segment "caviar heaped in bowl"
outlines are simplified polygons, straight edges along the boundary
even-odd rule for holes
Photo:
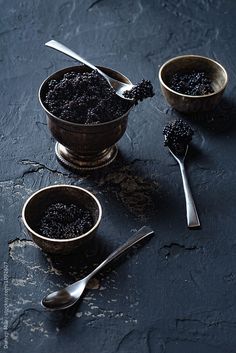
[[[206,111],[214,109],[219,102],[222,96],[228,81],[227,73],[223,66],[217,62],[207,57],[195,55],[185,55],[170,59],[162,65],[159,71],[159,79],[161,88],[164,96],[169,104],[174,108],[179,111],[187,113]]]
[[[116,94],[114,89],[110,86],[104,77],[100,75],[97,71],[94,70],[90,72],[73,72],[73,71],[66,73],[60,79],[53,79],[48,82],[48,90],[46,93],[44,103],[48,110],[53,114],[61,119],[75,123],[90,125],[104,123],[118,118],[125,114],[130,109],[133,104],[146,98],[154,96],[153,88],[151,82],[147,80],[143,80],[136,86],[124,94],[126,98],[134,99],[135,102],[122,98]]]
[[[92,213],[86,208],[78,202],[74,203],[62,202],[54,202],[48,206],[44,212],[39,220],[37,228],[37,232],[48,238],[53,239],[70,239],[75,238],[84,234],[88,232],[92,228],[94,223]]]
[[[207,95],[213,93],[214,93],[213,84],[207,73],[205,71],[201,71],[191,70],[193,71],[185,72],[178,72],[170,76],[168,84],[169,86],[172,90],[182,94],[194,96],[198,96]]]
[[[97,198],[90,192],[80,187],[67,185],[54,185],[42,189],[34,193],[25,203],[22,212],[22,216],[23,222],[34,242],[45,251],[50,253],[67,254],[75,250],[81,245],[93,237],[100,223],[102,214],[101,206]]]
[[[117,154],[117,149],[116,144],[125,132],[127,126],[128,116],[130,111],[137,101],[124,100],[116,95],[110,96],[111,90],[108,84],[105,89],[99,85],[96,87],[96,81],[103,82],[100,77],[98,78],[96,73],[91,74],[91,70],[85,66],[81,65],[66,68],[55,73],[47,78],[42,84],[39,90],[39,99],[42,106],[47,115],[48,126],[53,136],[57,142],[55,149],[57,157],[62,164],[75,170],[91,170],[106,166],[114,160]],[[76,99],[76,94],[72,93],[72,98],[70,101],[70,85],[81,86],[87,82],[88,77],[92,78],[88,89],[85,89],[86,94],[81,99],[81,93]],[[127,84],[131,84],[130,80],[120,73],[111,69],[104,67],[98,67],[112,77]],[[67,91],[63,93],[63,85],[65,85]],[[97,99],[96,94],[100,95],[101,99]],[[75,83],[78,77],[80,82]],[[55,101],[55,97],[57,104],[54,105]]]
[[[121,98],[115,92],[109,85],[104,77],[94,70],[90,72],[75,72],[73,71],[65,73],[61,78],[53,79],[48,82],[48,90],[45,96],[44,103],[48,110],[54,115],[59,118],[73,123],[90,125],[104,123],[117,119],[126,113],[132,107],[132,102]]]

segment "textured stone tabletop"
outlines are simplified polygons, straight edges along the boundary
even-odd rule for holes
[[[1,158],[0,178],[1,294],[1,351],[31,353],[54,352],[61,353],[236,353],[236,228],[235,223],[236,181],[236,134],[235,123],[236,105],[235,64],[236,2],[215,0],[178,1],[174,0],[144,0],[134,1],[110,0],[2,1],[0,27],[1,97],[1,115],[0,136]],[[63,42],[97,65],[109,66],[127,75],[135,83],[143,78],[152,80],[156,95],[135,107],[130,114],[127,132],[119,142],[119,156],[109,167],[81,176],[64,169],[56,160],[54,150],[55,143],[47,128],[45,115],[38,102],[37,94],[40,84],[48,75],[61,68],[73,65],[74,61],[44,46],[45,42],[52,38]],[[158,80],[158,70],[163,61],[180,54],[198,54],[208,56],[222,63],[228,71],[230,80],[224,98],[215,112],[187,119],[195,132],[192,149],[187,164],[189,177],[203,228],[193,231],[186,228],[185,204],[179,168],[163,146],[162,130],[166,123],[181,115],[167,105],[160,91]],[[97,236],[87,249],[65,258],[46,255],[34,244],[22,226],[21,217],[22,205],[29,195],[45,186],[65,183],[82,186],[93,192],[101,202],[104,215]],[[142,247],[137,247],[93,279],[79,304],[68,311],[54,313],[45,311],[39,304],[44,295],[80,278],[91,270],[113,249],[128,238],[134,230],[145,224],[150,225],[155,231],[155,236]]]

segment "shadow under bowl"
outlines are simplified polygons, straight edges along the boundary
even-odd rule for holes
[[[217,62],[207,57],[196,55],[183,55],[171,59],[162,65],[159,71],[159,79],[162,92],[169,105],[181,112],[188,113],[208,111],[213,110],[219,102],[222,96],[228,81],[227,73],[224,67]],[[213,93],[205,95],[194,96],[178,93],[169,87],[169,83],[173,75],[177,73],[189,73],[193,71],[205,72],[212,83]]]
[[[54,185],[39,190],[29,197],[25,203],[22,210],[22,219],[25,226],[33,241],[46,252],[58,254],[69,254],[75,250],[94,236],[101,220],[102,214],[102,208],[97,198],[90,192],[80,187],[67,185]],[[66,239],[53,239],[43,236],[37,232],[38,225],[46,209],[53,203],[78,204],[90,211],[92,215],[94,223],[93,227],[86,233],[74,238]]]
[[[46,94],[48,90],[48,82],[54,79],[57,80],[63,77],[64,74],[72,71],[77,73],[90,72],[92,70],[83,65],[78,66],[68,67],[54,73],[43,82],[39,90],[39,100],[43,109],[47,115],[47,121],[48,127],[52,135],[57,141],[55,148],[56,155],[60,162],[67,167],[77,170],[91,170],[100,168],[109,164],[115,159],[117,152],[116,142],[123,136],[127,127],[128,115],[133,106],[131,105],[127,112],[120,117],[110,121],[98,124],[79,124],[61,119],[52,114],[47,108],[44,103]],[[131,82],[127,77],[120,73],[106,67],[97,66],[100,69],[113,78],[125,83],[131,84]]]

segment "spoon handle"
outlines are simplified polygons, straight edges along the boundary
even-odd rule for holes
[[[45,43],[45,45],[54,49],[65,54],[70,57],[80,62],[94,70],[98,71],[99,73],[107,79],[107,77],[105,73],[104,73],[95,66],[70,49],[64,45],[54,40],[50,40],[49,42]]]
[[[200,226],[200,222],[196,208],[192,195],[187,176],[185,168],[184,162],[183,162],[179,160],[179,165],[180,167],[183,184],[184,191],[186,203],[187,223],[188,227],[191,228],[195,228]]]
[[[146,237],[154,233],[154,231],[150,228],[146,226],[144,226],[140,229],[132,236],[122,245],[119,247],[113,252],[96,268],[87,276],[87,281],[91,278],[105,266],[112,261],[118,257],[129,248]]]

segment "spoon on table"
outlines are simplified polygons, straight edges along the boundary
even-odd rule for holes
[[[95,70],[106,79],[109,84],[115,91],[117,95],[124,99],[126,99],[132,101],[133,99],[128,98],[124,96],[124,91],[129,91],[136,86],[132,84],[133,83],[128,84],[115,79],[106,74],[98,68],[89,62],[73,51],[64,45],[54,40],[50,40],[49,42],[45,43],[45,45],[65,54],[71,57],[89,67],[94,70]]]
[[[186,202],[186,206],[187,224],[189,228],[193,228],[200,227],[200,223],[198,215],[194,201],[192,195],[191,190],[189,185],[185,168],[185,163],[184,165],[186,154],[187,156],[188,149],[188,145],[187,145],[184,153],[180,155],[176,155],[173,150],[169,147],[168,147],[170,152],[174,158],[178,163],[180,168],[182,178],[185,197]]]
[[[140,229],[123,244],[119,247],[106,258],[100,265],[95,268],[92,272],[82,279],[58,291],[52,293],[43,298],[41,304],[46,308],[52,310],[60,310],[68,308],[74,305],[78,301],[82,294],[87,284],[91,278],[105,266],[119,256],[129,248],[146,237],[154,233],[152,229],[146,226],[145,226]]]

